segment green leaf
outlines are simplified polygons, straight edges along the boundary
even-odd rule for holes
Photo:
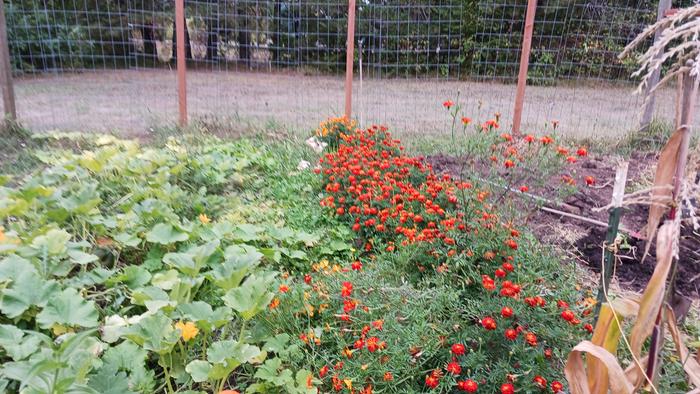
[[[77,250],[68,250],[68,255],[73,262],[80,265],[85,265],[98,260],[98,256]]]
[[[194,360],[187,365],[185,369],[190,375],[195,382],[199,383],[208,380],[208,376],[212,369],[212,365],[206,361],[200,360]]]
[[[136,324],[127,329],[124,336],[145,349],[160,354],[165,354],[170,352],[177,342],[179,338],[179,332],[173,326],[171,319],[165,316],[161,311],[142,319]]]
[[[163,223],[159,223],[153,227],[151,231],[146,234],[146,239],[148,242],[160,244],[167,245],[177,242],[181,242],[185,241],[189,239],[189,235],[175,228],[171,224]]]
[[[226,249],[224,255],[225,259],[223,263],[215,265],[210,272],[207,273],[207,277],[218,287],[226,291],[238,286],[248,272],[254,267],[258,265],[263,255],[252,247],[245,247],[237,245],[233,245]]]
[[[126,373],[108,369],[109,368],[101,368],[99,372],[96,374],[91,375],[88,383],[89,387],[102,394],[137,394],[129,389],[129,382]]]
[[[233,313],[229,307],[221,307],[214,310],[212,308],[208,303],[201,301],[194,301],[194,302],[177,306],[177,311],[183,320],[187,320],[194,321],[198,327],[206,331],[210,331],[214,328],[218,328],[222,326],[233,319]]]
[[[136,247],[140,244],[141,240],[134,234],[124,232],[118,234],[114,236],[114,239],[121,244],[125,246],[134,247]]]
[[[0,311],[9,317],[14,319],[20,316],[32,306],[44,307],[51,298],[59,291],[59,284],[53,280],[45,281],[38,276],[35,272],[28,270],[29,271],[20,272],[18,276],[12,279],[11,287],[0,292]]]
[[[239,366],[245,363],[250,363],[257,362],[257,358],[261,356],[262,352],[258,347],[233,340],[225,340],[212,343],[210,347],[207,351],[207,360],[212,364],[212,368],[209,374],[209,378],[214,379],[222,379],[226,377]]]
[[[37,351],[42,342],[41,337],[34,335],[25,335],[23,331],[11,325],[0,325],[0,348],[3,348],[7,354],[15,361],[19,361],[28,357]]]
[[[256,315],[265,309],[275,295],[270,290],[274,280],[274,274],[256,275],[254,274],[249,276],[241,286],[230,290],[224,295],[223,299],[225,304],[237,311],[244,320],[249,320]]]
[[[68,288],[57,294],[52,294],[43,310],[36,316],[36,320],[42,328],[47,329],[56,324],[65,326],[94,327],[98,325],[98,314],[93,301],[85,301],[74,288]]]
[[[266,342],[263,348],[266,352],[267,351],[275,353],[279,353],[285,349],[290,339],[290,335],[286,333],[282,333],[277,335]]]
[[[245,223],[237,226],[233,233],[233,238],[246,242],[255,241],[259,239],[258,234],[264,230],[260,227],[252,224]]]
[[[164,290],[171,290],[176,284],[180,282],[178,270],[170,270],[154,274],[151,283],[153,285]]]
[[[38,251],[47,253],[49,255],[61,255],[67,252],[67,242],[71,239],[71,235],[64,230],[56,229],[51,229],[46,234],[35,237],[30,246]]]
[[[129,265],[124,268],[121,273],[118,274],[109,279],[108,283],[112,285],[116,283],[124,283],[129,289],[137,289],[147,284],[151,279],[151,274],[146,269],[141,266],[133,265]]]

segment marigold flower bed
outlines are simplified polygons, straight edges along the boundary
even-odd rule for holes
[[[552,272],[538,272],[540,255],[534,253],[529,241],[521,241],[521,231],[500,219],[497,209],[489,203],[489,191],[476,189],[469,183],[434,174],[431,167],[418,158],[405,154],[402,146],[384,127],[374,127],[342,135],[337,151],[325,154],[317,171],[323,176],[325,194],[320,203],[333,215],[345,220],[361,241],[367,266],[390,256],[411,256],[402,263],[407,273],[417,273],[416,287],[440,281],[453,287],[465,307],[457,310],[463,316],[452,316],[454,325],[433,338],[436,344],[429,360],[422,360],[420,346],[399,350],[411,355],[417,367],[411,371],[415,376],[401,376],[382,365],[391,365],[388,349],[407,344],[386,329],[387,321],[376,315],[385,308],[362,300],[371,290],[357,285],[366,268],[359,261],[347,266],[317,265],[304,280],[313,292],[305,292],[306,306],[317,302],[323,307],[306,314],[323,322],[323,310],[337,311],[330,321],[325,321],[325,332],[336,332],[333,344],[327,344],[307,332],[300,334],[302,342],[315,352],[334,347],[337,353],[315,373],[328,390],[369,393],[378,388],[420,387],[427,390],[512,393],[518,391],[562,391],[563,359],[568,352],[569,341],[579,340],[593,330],[586,318],[594,301],[581,298],[566,300],[558,298],[562,293],[557,284],[547,280]],[[366,362],[349,371],[347,364],[354,363],[360,353]]]

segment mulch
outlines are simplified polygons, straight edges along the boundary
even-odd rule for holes
[[[527,217],[527,225],[542,242],[556,245],[569,252],[572,259],[578,262],[594,272],[599,272],[606,233],[606,228],[578,220],[538,210]],[[605,211],[595,211],[595,209],[608,205],[611,200],[617,163],[612,158],[589,156],[579,160],[567,170],[579,186],[577,192],[563,200],[567,212],[607,223],[609,214]],[[618,258],[615,273],[618,282],[622,288],[637,291],[644,289],[655,268],[656,262],[653,244],[649,255],[642,261],[645,246],[644,229],[648,214],[648,207],[643,205],[633,205],[625,208],[621,221],[621,226],[629,231],[617,254]],[[679,294],[692,299],[700,299],[700,232],[692,228],[688,223],[684,223],[681,237],[676,287]],[[656,157],[654,153],[634,153],[630,159],[627,186],[634,185],[649,177],[655,167]],[[448,173],[458,178],[466,159],[437,153],[424,159],[433,166],[436,173]],[[530,193],[552,200],[557,200],[557,192],[554,188],[533,190],[531,187]],[[590,175],[596,179],[596,185],[589,187],[585,184],[585,177]]]

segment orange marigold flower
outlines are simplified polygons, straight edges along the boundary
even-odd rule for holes
[[[443,102],[443,107],[447,108],[445,109],[450,109],[454,104],[454,102],[450,100],[445,100],[447,101]]]

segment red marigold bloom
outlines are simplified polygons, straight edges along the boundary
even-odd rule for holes
[[[473,380],[469,379],[465,381],[458,381],[457,383],[457,387],[459,390],[471,393],[476,392],[478,388],[478,384]]]
[[[380,331],[383,329],[383,320],[376,320],[371,323],[374,328]]]
[[[459,375],[461,372],[462,371],[460,365],[455,361],[451,361],[453,362],[448,363],[446,367],[446,370],[450,373],[454,375]]]
[[[592,325],[590,324],[585,324],[584,327],[584,329],[590,333],[593,333],[594,329]]]
[[[515,164],[512,160],[508,159],[504,161],[504,166],[507,168],[511,168],[515,166]]]
[[[304,282],[307,284],[311,284],[312,279],[311,276],[312,275],[306,274],[304,276]]]
[[[551,388],[553,393],[555,394],[563,391],[563,385],[561,382],[557,381],[553,381],[551,384]]]
[[[495,290],[496,286],[495,285],[495,281],[487,275],[482,275],[482,284],[485,289],[490,291]]]
[[[578,149],[576,153],[577,153],[577,155],[582,157],[587,156],[588,153],[586,148],[584,147],[582,147]]]
[[[525,334],[525,339],[528,344],[533,347],[537,345],[537,338],[535,334],[531,332],[529,332]]]
[[[572,156],[568,156],[566,160],[568,161],[566,162],[573,163],[571,164],[576,163],[577,160],[576,157]]]
[[[385,382],[389,382],[394,380],[393,374],[390,372],[388,371],[384,373],[383,379]]]
[[[482,319],[482,323],[481,321],[483,327],[488,330],[495,330],[497,327],[496,321],[491,317],[486,317]]]
[[[359,261],[355,261],[351,264],[351,268],[356,271],[360,271],[362,268],[362,263]]]
[[[497,268],[499,269],[496,269],[495,274],[496,277],[501,278],[505,277],[507,275],[506,271],[501,268]]]
[[[513,312],[512,308],[506,306],[501,309],[501,316],[505,318],[508,318],[512,317],[514,312]]]
[[[445,100],[447,101],[443,102],[443,107],[447,108],[445,109],[450,109],[454,104],[454,102],[450,100]]]
[[[558,300],[557,303],[557,307],[561,309],[567,309],[569,308],[569,304],[566,302],[562,300]]]
[[[436,377],[431,374],[425,376],[425,385],[430,388],[433,389],[437,387],[439,383],[439,378]]]
[[[471,123],[472,121],[472,119],[468,117],[462,117],[461,120],[464,125],[467,125]]]
[[[515,340],[517,338],[518,334],[518,332],[514,329],[510,328],[506,330],[505,329],[504,335],[507,339],[511,340]]]
[[[324,378],[327,374],[329,370],[329,367],[326,365],[319,370],[319,376],[320,378]]]
[[[524,139],[528,144],[534,142],[535,138],[533,135],[526,135],[524,138]]]
[[[465,354],[466,350],[466,348],[463,344],[457,343],[456,343],[451,346],[451,353],[456,356],[460,356]]]
[[[507,239],[505,242],[506,246],[514,250],[517,250],[518,246],[517,242],[515,240],[511,239]]]
[[[595,184],[595,178],[592,176],[586,176],[585,179],[585,183],[589,186],[591,186]]]
[[[545,358],[550,359],[551,359],[553,353],[551,348],[546,348],[548,349],[544,349],[544,354]]]
[[[567,309],[568,310],[564,310],[561,314],[561,317],[568,322],[572,322],[575,318],[576,319],[575,315],[572,311]]]
[[[501,390],[501,394],[514,394],[515,390],[513,384],[509,383],[505,383],[501,385],[500,390]]]
[[[369,338],[368,338],[366,343],[367,347],[368,350],[372,353],[373,353],[380,348],[379,342],[379,338],[375,337],[371,337]]]
[[[279,292],[284,293],[288,292],[289,291],[289,287],[285,284],[281,284],[279,287]]]
[[[520,191],[524,193],[527,193],[529,191],[529,187],[525,185],[524,185],[520,187]]]
[[[502,268],[508,272],[512,272],[514,269],[514,268],[513,264],[509,263],[510,262],[506,262],[502,264]]]
[[[549,136],[545,136],[540,138],[540,142],[545,146],[550,144],[555,141],[553,139]]]
[[[540,375],[536,375],[533,380],[533,381],[538,387],[542,389],[546,389],[547,385],[547,380],[541,376]]]
[[[350,297],[351,295],[353,290],[353,286],[351,282],[346,281],[344,282],[343,283],[341,289],[341,296],[344,297]]]

